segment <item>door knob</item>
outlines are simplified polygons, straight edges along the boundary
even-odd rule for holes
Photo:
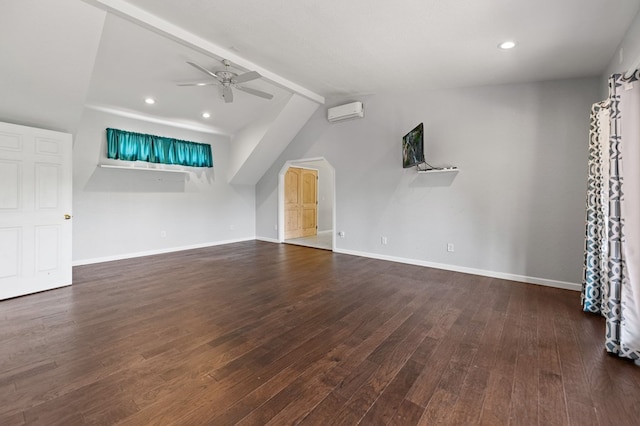
[[[70,220],[72,216],[68,214],[65,214],[64,217],[65,220]]]

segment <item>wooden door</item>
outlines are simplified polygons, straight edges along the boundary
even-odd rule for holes
[[[301,213],[300,209],[301,201],[301,187],[300,182],[302,169],[298,168],[290,167],[285,174],[285,239],[297,238],[301,236]]]
[[[290,167],[285,174],[285,239],[300,238],[298,237],[317,235],[317,171],[313,170]]]
[[[72,135],[5,123],[0,123],[0,300],[72,284],[72,231],[71,222],[72,192]]]
[[[317,170],[303,169],[301,175],[301,185],[302,189],[301,198],[301,237],[312,236],[317,234],[317,186],[318,174]]]

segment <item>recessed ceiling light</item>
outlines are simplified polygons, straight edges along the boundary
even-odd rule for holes
[[[210,118],[210,113],[206,112],[203,112],[202,115],[203,118]]]
[[[497,46],[501,49],[506,50],[514,48],[516,46],[516,42],[514,41],[506,41],[501,43]]]
[[[149,97],[145,99],[145,103],[149,104],[150,105],[155,104],[156,100],[150,97]]]

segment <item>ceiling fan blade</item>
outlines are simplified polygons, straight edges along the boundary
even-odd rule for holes
[[[212,82],[190,82],[188,83],[178,83],[177,86],[202,86],[215,85],[218,83]]]
[[[272,99],[273,95],[262,91],[246,87],[236,86],[237,89],[253,95],[261,97],[267,99]]]
[[[217,75],[203,67],[199,65],[189,61],[187,61],[188,64],[201,71],[214,78],[219,81],[222,81]]]
[[[261,75],[256,71],[251,71],[237,76],[233,79],[235,83],[242,83],[257,79],[261,77]]]
[[[224,87],[223,88],[222,95],[224,99],[225,103],[229,103],[233,102],[233,93],[230,86],[226,86]]]

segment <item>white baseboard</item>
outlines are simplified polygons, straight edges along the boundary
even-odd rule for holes
[[[257,236],[255,239],[260,241],[276,243],[280,243],[280,242],[277,238],[263,237]],[[324,231],[318,231],[317,234],[320,235],[330,234],[334,232],[331,230],[326,230]]]
[[[192,245],[167,248],[147,251],[122,254],[97,258],[85,259],[74,261],[72,262],[72,266],[79,266],[112,261],[155,255],[181,251],[202,248],[228,244],[247,241],[252,241],[257,238],[252,237],[239,239],[227,240]]]
[[[520,282],[577,291],[581,291],[581,284],[561,281],[486,270],[419,260],[359,251],[335,248],[333,251],[337,253],[400,263],[464,273]],[[277,239],[266,237],[251,237],[249,238],[219,241],[187,246],[176,247],[97,258],[79,260],[72,263],[73,266],[78,266],[133,258],[188,250],[254,240],[280,244]]]
[[[255,239],[259,241],[269,242],[274,243],[279,243],[281,242],[277,239],[266,237],[256,237]]]
[[[483,276],[526,283],[577,291],[581,291],[581,284],[547,279],[485,270],[454,265],[445,264],[391,256],[336,248],[333,252],[344,254],[370,258],[401,263],[432,268]]]

